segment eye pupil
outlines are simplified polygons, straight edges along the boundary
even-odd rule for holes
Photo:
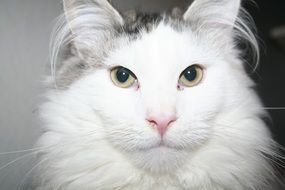
[[[116,74],[117,80],[122,83],[126,82],[129,78],[130,76],[129,72],[125,69],[123,68],[120,69],[119,68]]]
[[[184,77],[189,81],[194,81],[195,80],[197,76],[197,72],[195,68],[191,68],[187,69],[184,73]]]

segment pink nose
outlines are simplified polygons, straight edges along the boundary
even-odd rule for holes
[[[162,136],[160,137],[163,137],[167,130],[169,126],[172,122],[176,121],[176,117],[174,116],[162,116],[158,117],[150,117],[146,120],[155,127],[160,135]]]

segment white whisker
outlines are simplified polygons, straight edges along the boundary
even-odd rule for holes
[[[39,162],[28,171],[23,178],[23,179],[20,184],[19,184],[17,189],[21,189],[25,184],[24,185],[25,181],[26,180],[27,180],[30,174],[39,166],[45,161],[48,159],[44,159]]]
[[[12,154],[16,154],[21,153],[31,152],[44,149],[46,147],[39,147],[37,148],[28,149],[22,150],[18,150],[14,151],[4,152],[0,153],[0,156],[4,156]],[[48,148],[47,146],[46,148]]]
[[[19,157],[16,159],[15,159],[12,161],[6,164],[1,167],[0,166],[0,171],[8,167],[14,163],[27,157],[33,154],[34,153],[29,153],[24,155],[20,157]]]
[[[263,109],[268,110],[285,110],[285,107],[263,107]]]

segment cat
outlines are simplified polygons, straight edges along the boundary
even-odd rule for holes
[[[34,180],[36,190],[75,190],[80,189],[112,190],[168,190],[261,190],[274,189],[270,185],[276,176],[269,158],[276,156],[276,145],[263,119],[267,115],[259,98],[254,89],[255,85],[247,74],[243,58],[243,50],[239,48],[239,42],[245,39],[252,48],[252,55],[258,63],[259,50],[256,38],[245,20],[247,15],[243,9],[240,0],[195,0],[184,13],[175,8],[171,14],[148,14],[131,11],[121,15],[107,0],[63,0],[64,12],[57,25],[51,45],[52,74],[47,82],[52,85],[46,95],[46,100],[41,107],[41,117],[45,131],[38,141],[39,153],[39,162]]]

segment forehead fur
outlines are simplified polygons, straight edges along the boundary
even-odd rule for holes
[[[182,24],[186,24],[182,17],[182,13],[180,9],[179,8],[175,8],[169,13],[162,14],[156,13],[150,13],[136,12],[135,10],[131,10],[124,13],[124,18],[125,22],[124,25],[120,31],[126,33],[130,35],[134,35],[138,34],[143,30],[149,32],[151,32],[156,26],[162,22],[169,25],[172,25],[173,28],[175,28],[179,29]]]
[[[197,56],[202,54],[202,50],[204,51],[206,47],[201,46],[197,41],[191,30],[187,29],[183,31],[178,31],[174,28],[162,22],[149,32],[145,31],[141,31],[139,35],[140,37],[133,40],[128,37],[122,37],[119,43],[120,45],[111,52],[105,62],[105,64],[109,67],[121,65],[130,69],[134,72],[139,71],[144,71],[143,75],[147,76],[153,72],[156,72],[160,70],[172,70],[170,71],[178,70],[185,67],[192,63],[204,62]],[[167,67],[167,69],[163,69],[163,67]],[[212,52],[208,52],[209,55]]]

